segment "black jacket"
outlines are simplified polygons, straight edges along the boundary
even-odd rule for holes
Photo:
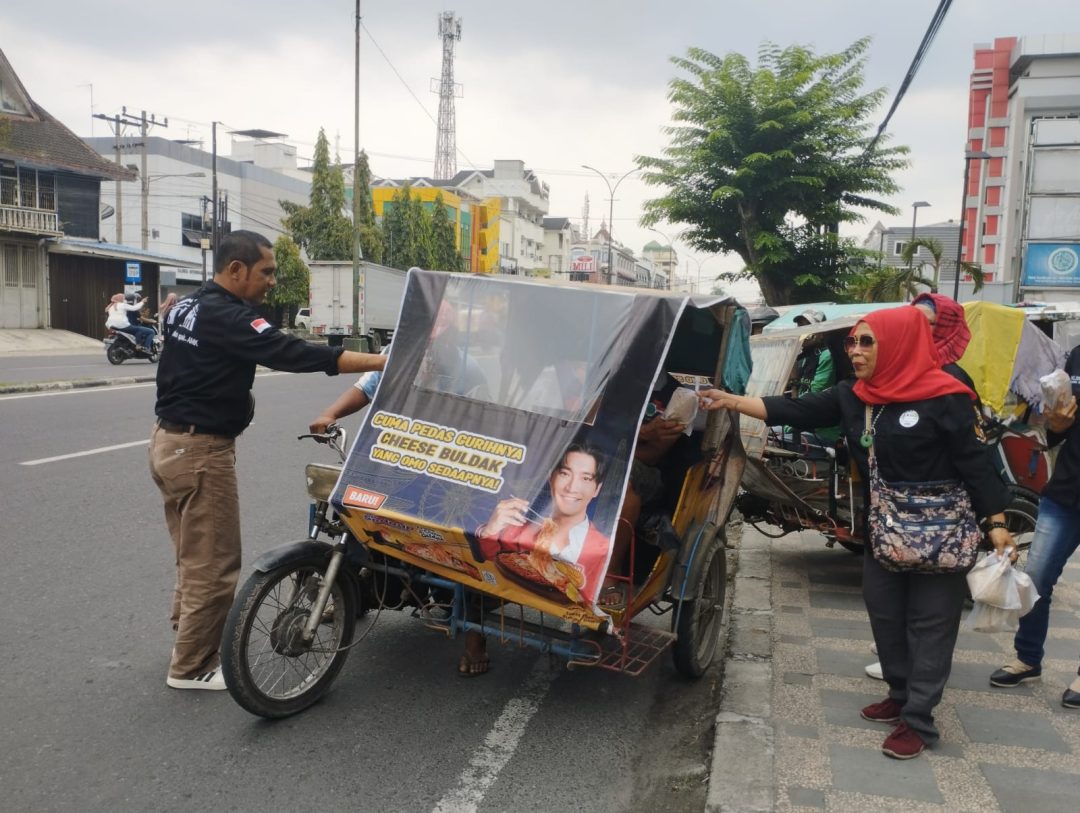
[[[1059,434],[1048,431],[1048,442],[1052,447],[1064,442],[1064,446],[1059,450],[1052,477],[1041,494],[1062,505],[1074,508],[1080,508],[1080,418],[1065,433]],[[1071,350],[1065,365],[1065,370],[1071,378],[1073,393],[1080,402],[1080,346]]]
[[[1009,504],[1009,493],[994,464],[990,449],[978,440],[974,430],[975,415],[970,398],[960,393],[915,402],[897,403],[874,407],[873,414],[879,416],[875,425],[874,449],[882,479],[891,484],[907,482],[918,483],[950,480],[963,482],[969,493],[977,516],[981,518],[1001,512]],[[865,404],[854,394],[852,381],[844,381],[829,389],[793,400],[779,395],[764,398],[768,423],[810,427],[840,425],[864,483],[868,481],[868,453],[859,442],[865,426]]]
[[[180,424],[193,424],[203,431],[229,436],[239,435],[250,422],[254,410],[250,393],[257,364],[290,372],[323,372],[335,376],[342,348],[311,344],[281,332],[233,294],[211,281],[170,310],[165,327],[165,344],[158,368],[156,413],[158,417]]]

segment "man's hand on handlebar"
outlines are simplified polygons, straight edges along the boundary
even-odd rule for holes
[[[309,431],[313,434],[323,434],[327,432],[328,427],[332,425],[337,419],[334,415],[324,413],[320,415],[309,424]]]

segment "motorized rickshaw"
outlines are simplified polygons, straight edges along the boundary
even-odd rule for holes
[[[1062,350],[1015,309],[978,301],[964,306],[973,339],[958,364],[973,378],[984,408],[978,423],[985,441],[994,447],[996,459],[1013,498],[1004,513],[1022,555],[1031,542],[1038,509],[1038,492],[1049,477],[1050,460],[1042,428],[1022,423],[1039,401],[1038,378],[1061,364]],[[849,458],[842,434],[770,425],[744,415],[741,420],[741,436],[747,459],[737,506],[744,519],[767,536],[778,537],[800,529],[822,532],[830,548],[837,543],[854,553],[862,553],[862,483]],[[823,346],[830,351],[837,381],[854,375],[842,342],[861,317],[853,314],[816,324],[764,333],[751,339],[753,372],[746,392],[757,397],[791,393],[799,356],[811,345]]]
[[[471,631],[548,653],[574,667],[596,667],[636,675],[670,648],[679,672],[699,677],[711,663],[719,641],[726,589],[724,527],[737,490],[744,460],[736,422],[726,411],[686,415],[687,430],[650,473],[662,484],[634,527],[621,513],[641,424],[680,405],[697,410],[696,388],[718,386],[742,392],[749,373],[749,319],[735,301],[626,288],[433,272],[411,269],[386,368],[343,465],[310,463],[305,470],[312,504],[308,537],[263,554],[239,591],[228,619],[222,646],[223,669],[231,696],[253,714],[277,718],[301,711],[323,696],[364,633],[357,634],[358,617],[368,626],[383,610],[405,610],[447,637]],[[598,596],[605,583],[625,585],[622,603],[601,606]],[[611,555],[619,527],[631,542],[622,562]],[[646,612],[671,617],[664,627],[642,621]],[[342,443],[339,428],[320,439]]]

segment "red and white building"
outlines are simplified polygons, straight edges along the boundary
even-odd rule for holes
[[[1080,299],[1080,33],[998,38],[991,44],[976,46],[969,93],[967,158],[970,163],[963,215],[962,261],[980,264],[987,284],[980,298],[1006,303],[1020,300],[1063,301]],[[972,298],[970,276],[961,275],[960,299]]]

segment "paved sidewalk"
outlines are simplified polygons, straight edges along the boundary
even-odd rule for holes
[[[807,531],[771,541],[747,525],[742,536],[734,588],[724,694],[718,719],[707,810],[712,811],[1020,811],[1024,813],[1055,813],[1080,809],[1080,712],[1060,706],[1061,693],[1075,675],[1080,655],[1080,561],[1069,565],[1055,592],[1043,679],[1012,690],[990,689],[988,675],[1012,656],[1012,634],[961,633],[947,690],[936,714],[942,741],[917,760],[895,761],[879,752],[888,727],[861,720],[858,709],[885,696],[885,684],[864,676],[863,667],[872,661],[870,626],[860,593],[860,558],[838,548],[827,549],[821,536]]]
[[[23,355],[47,355],[103,352],[102,341],[68,331],[51,329],[2,329],[0,333],[0,354]]]

